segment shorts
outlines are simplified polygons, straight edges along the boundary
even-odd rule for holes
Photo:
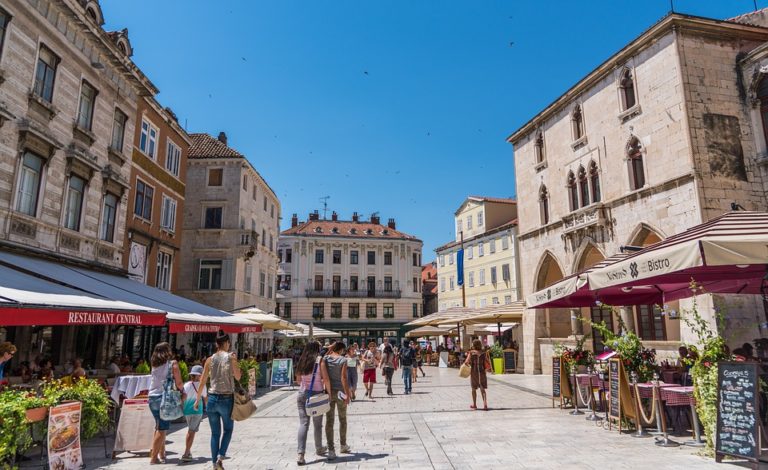
[[[370,369],[365,369],[363,372],[363,382],[366,383],[376,383],[376,370],[377,369],[374,368]]]
[[[357,388],[358,378],[358,373],[356,368],[348,368],[347,371],[348,385],[350,390],[354,390]]]
[[[184,417],[187,423],[189,432],[198,432],[200,424],[203,418],[203,413],[198,414],[184,415]]]
[[[160,412],[159,412],[162,399],[162,396],[149,396],[149,407],[155,420],[156,426],[156,431],[166,431],[170,429],[170,422],[164,420],[160,418]]]

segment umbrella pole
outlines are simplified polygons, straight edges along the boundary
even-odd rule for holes
[[[500,346],[501,344],[501,322],[497,322],[498,342]]]

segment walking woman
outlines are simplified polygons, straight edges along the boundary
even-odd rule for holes
[[[347,444],[347,406],[350,402],[347,378],[347,358],[343,356],[345,346],[343,342],[337,340],[330,348],[320,365],[325,369],[324,373],[329,378],[330,388],[330,409],[326,415],[325,431],[328,450],[327,460],[336,460],[334,440],[334,430],[335,412],[338,407],[339,419],[340,453],[351,453],[350,448]]]
[[[223,470],[223,461],[232,437],[234,425],[231,415],[234,404],[234,381],[241,379],[241,371],[235,353],[228,353],[231,345],[229,335],[220,332],[216,339],[217,352],[206,360],[200,383],[205,384],[210,377],[210,386],[208,393],[207,413],[211,432],[211,453],[214,470]],[[203,388],[201,387],[198,391],[194,409],[198,409]]]
[[[488,411],[487,397],[486,393],[487,385],[487,379],[486,372],[490,367],[490,360],[487,353],[483,351],[482,343],[478,338],[472,341],[472,347],[464,363],[471,367],[471,372],[470,376],[471,380],[472,396],[473,403],[469,408],[477,409],[476,400],[477,402],[477,389],[480,388],[484,406],[484,410]]]
[[[358,372],[357,368],[358,362],[357,343],[353,343],[347,350],[347,376],[351,400],[356,400],[356,391],[358,380]]]
[[[416,372],[416,367],[420,371],[423,378],[426,375],[422,368],[426,355],[427,357],[427,352],[422,349],[421,345],[417,341],[416,346],[416,366],[413,371]]]
[[[150,456],[150,464],[164,464],[166,460],[165,438],[171,422],[160,419],[160,406],[165,385],[170,375],[178,391],[183,388],[180,370],[177,362],[172,360],[173,356],[170,344],[166,342],[156,344],[150,362],[152,367],[151,374],[151,382],[149,392],[149,406],[156,424]]]
[[[318,341],[311,341],[305,347],[297,363],[296,372],[296,380],[299,384],[299,389],[297,400],[299,418],[298,439],[298,448],[297,465],[305,465],[305,455],[307,436],[309,429],[310,419],[306,411],[306,403],[311,389],[311,395],[325,391],[330,394],[330,384],[326,368],[320,367],[320,352],[321,346]],[[312,422],[314,434],[314,442],[317,455],[325,455],[327,450],[322,444],[322,435],[323,415],[312,417]],[[314,374],[314,383],[312,378]]]
[[[362,355],[363,371],[363,380],[366,391],[366,396],[371,399],[373,399],[372,393],[374,385],[376,382],[376,371],[378,366],[376,342],[371,341],[368,345],[368,350]]]
[[[381,360],[381,368],[385,377],[385,381],[387,388],[387,395],[393,395],[392,386],[392,379],[395,369],[395,355],[392,347],[388,343],[384,349]]]

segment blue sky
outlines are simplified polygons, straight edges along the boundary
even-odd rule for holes
[[[368,215],[377,210],[384,220],[395,217],[399,228],[424,240],[424,262],[434,257],[433,248],[453,239],[453,213],[468,194],[515,198],[512,148],[504,139],[591,70],[670,11],[670,0],[507,0],[460,1],[448,0],[309,0],[229,1],[177,0],[101,0],[108,29],[128,28],[136,63],[160,89],[160,103],[172,108],[189,132],[227,132],[231,146],[246,154],[281,199],[284,229],[295,212],[303,221],[311,210],[322,209],[321,197],[330,196],[327,206],[348,220],[353,211]],[[674,0],[675,11],[724,19],[754,9],[753,0]],[[758,7],[768,7],[768,0],[759,0]]]

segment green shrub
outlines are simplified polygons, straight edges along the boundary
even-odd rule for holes
[[[259,380],[260,374],[259,362],[254,359],[244,359],[239,361],[239,365],[241,372],[241,376],[240,381],[241,385],[247,389],[248,385],[249,377],[249,370],[255,369],[255,378],[257,382]]]
[[[496,343],[489,348],[489,353],[492,359],[493,358],[502,358],[503,356],[503,349],[501,345],[497,343]]]
[[[55,405],[67,401],[77,401],[82,403],[81,430],[81,439],[86,440],[92,438],[109,424],[109,416],[110,402],[107,392],[97,381],[84,379],[76,380],[72,385],[66,385],[59,381],[53,381],[45,385],[43,389],[43,395]]]
[[[182,361],[178,361],[178,364],[182,381],[182,382],[186,383],[189,379],[189,368],[186,362]]]

